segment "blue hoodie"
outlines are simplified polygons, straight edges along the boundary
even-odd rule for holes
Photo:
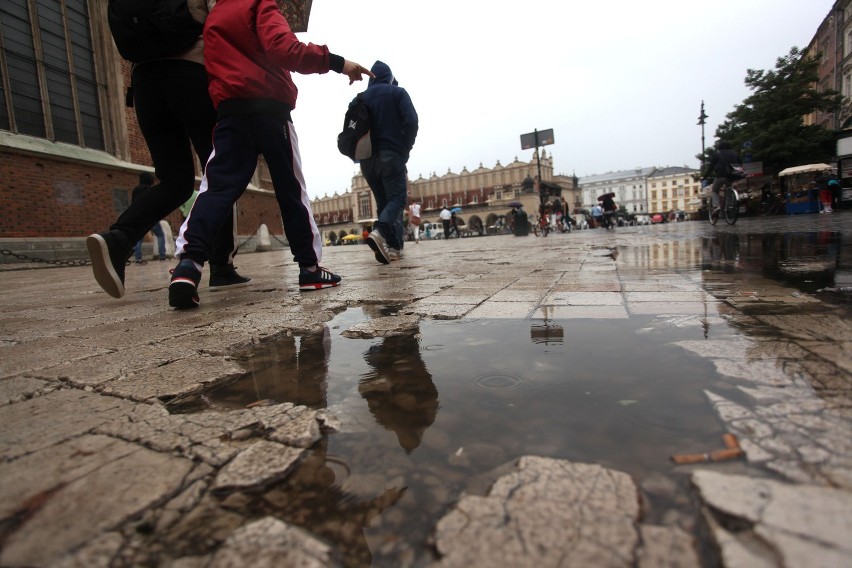
[[[367,90],[363,94],[363,98],[371,113],[371,139],[374,151],[390,150],[404,155],[407,159],[414,144],[419,126],[417,113],[406,90],[398,86],[388,65],[380,61],[376,61],[371,69],[375,77],[370,79]]]

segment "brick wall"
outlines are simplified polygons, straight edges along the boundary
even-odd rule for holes
[[[130,191],[138,182],[138,172],[95,164],[45,156],[0,150],[0,238],[54,237],[79,237],[106,229],[116,218],[121,209],[117,210],[114,193],[123,194],[129,204]],[[270,193],[246,192],[238,204],[238,234],[252,235],[261,222],[266,223],[272,234],[284,234],[275,196]],[[175,232],[179,229],[181,217],[179,212],[174,212],[167,219]]]

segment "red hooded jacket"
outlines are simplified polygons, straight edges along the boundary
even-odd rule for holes
[[[208,74],[209,92],[215,106],[228,99],[270,99],[285,103],[291,110],[295,108],[298,91],[289,72],[326,74],[330,69],[329,51],[326,46],[300,42],[273,0],[218,0],[206,20],[203,33],[205,66]]]

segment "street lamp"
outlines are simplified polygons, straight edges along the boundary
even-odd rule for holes
[[[697,124],[701,126],[701,142],[702,146],[701,159],[701,169],[703,174],[705,167],[705,135],[704,128],[705,122],[708,116],[704,111],[704,102],[702,99],[701,103],[700,114]]]

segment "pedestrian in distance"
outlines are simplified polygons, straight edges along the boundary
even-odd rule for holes
[[[449,239],[450,235],[452,214],[446,206],[442,208],[439,214],[442,223],[443,229],[444,238]]]
[[[832,188],[829,184],[832,182],[838,183],[827,176],[820,176],[815,182],[818,193],[818,198],[820,205],[820,213],[833,213],[832,205],[833,199]]]
[[[407,91],[399,85],[387,63],[377,60],[371,68],[372,77],[361,96],[370,113],[370,136],[372,147],[372,156],[360,161],[360,169],[371,190],[377,205],[378,217],[373,229],[366,241],[374,253],[376,260],[384,264],[401,259],[404,240],[402,219],[407,200],[407,162],[415,142],[419,127],[418,115]]]
[[[564,197],[560,197],[561,202],[562,216],[563,231],[570,231],[572,228],[570,213],[568,204]]]
[[[143,172],[139,174],[139,184],[132,190],[131,197],[131,203],[138,200],[146,193],[151,190],[155,180],[153,175],[148,172]],[[153,225],[151,231],[157,239],[159,258],[160,262],[166,260],[165,236],[159,221]],[[136,263],[141,264],[145,263],[142,254],[143,238],[136,242],[134,253]]]
[[[213,148],[197,199],[181,228],[175,254],[181,260],[173,271],[169,289],[169,305],[180,310],[199,306],[198,286],[202,269],[216,233],[226,220],[238,198],[242,195],[256,168],[258,156],[263,155],[268,165],[291,253],[299,266],[298,288],[303,291],[339,286],[341,277],[320,266],[323,240],[314,220],[302,170],[297,138],[291,118],[297,100],[297,89],[289,73],[320,74],[333,70],[349,77],[350,84],[372,74],[362,66],[331,53],[325,45],[307,44],[300,42],[273,0],[219,0],[209,15],[204,28],[205,64],[209,78],[209,91],[217,113],[217,121],[213,133]]]
[[[553,201],[551,206],[552,214],[551,222],[552,228],[555,231],[560,224],[561,226],[563,213],[562,212],[562,203],[559,197],[555,197]]]
[[[421,220],[421,204],[416,200],[409,205],[409,221],[412,231],[413,238],[415,243],[418,244],[420,239],[419,235]]]
[[[132,63],[131,82],[126,103],[135,109],[138,124],[147,145],[159,184],[129,206],[106,231],[90,235],[86,243],[96,281],[111,297],[120,298],[125,295],[125,267],[136,243],[164,218],[190,198],[195,186],[195,164],[193,148],[203,169],[212,151],[211,136],[216,119],[216,113],[208,93],[208,81],[204,66],[202,29],[209,12],[206,0],[186,0],[187,12],[184,18],[175,18],[166,23],[174,37],[163,37],[158,30],[138,25],[137,2],[130,0],[112,0],[109,7],[111,32],[121,55]],[[236,273],[233,263],[236,248],[233,216],[226,219],[212,246],[210,284],[212,289],[244,285],[251,279]],[[146,39],[146,32],[154,35]]]
[[[603,214],[603,219],[607,229],[611,229],[615,227],[615,215],[617,211],[617,206],[613,198],[610,194],[606,194],[601,203]]]
[[[595,228],[603,226],[604,221],[603,214],[603,210],[600,204],[596,203],[591,209],[590,211],[594,224]]]
[[[456,238],[462,238],[458,227],[458,219],[455,211],[451,211],[450,228],[450,236],[455,232]]]

